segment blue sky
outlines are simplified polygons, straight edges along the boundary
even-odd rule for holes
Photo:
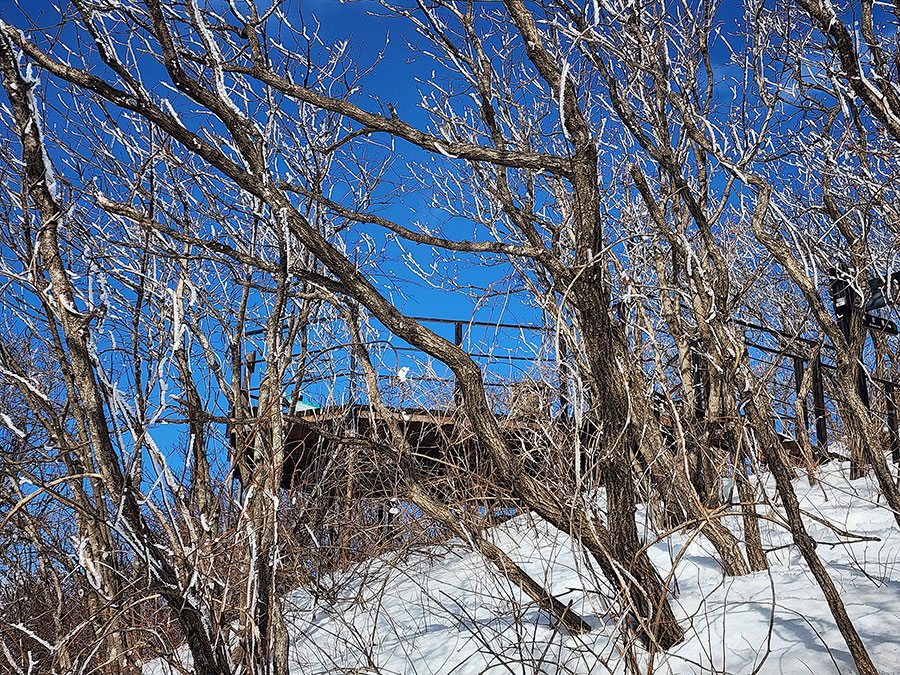
[[[404,119],[420,127],[426,127],[426,116],[419,106],[418,85],[414,79],[433,69],[429,58],[406,47],[403,31],[410,26],[405,20],[366,16],[367,10],[377,10],[377,4],[370,2],[337,3],[320,0],[302,5],[307,25],[311,25],[313,16],[321,25],[320,35],[325,42],[347,39],[362,63],[373,62],[390,35],[390,48],[366,83],[371,92],[364,91],[359,104],[370,110],[379,110],[375,95],[383,102],[390,102]],[[394,259],[381,267],[383,286],[397,286],[403,297],[388,289],[388,293],[400,308],[409,315],[469,320],[473,313],[473,300],[430,287],[416,280],[401,261]],[[0,16],[15,25],[37,27],[41,32],[31,35],[47,44],[59,37],[55,26],[59,21],[59,15],[44,2],[30,2],[17,5],[7,0],[0,0]],[[178,440],[179,433],[185,431],[181,425],[157,425],[151,434],[171,460],[171,468],[178,474],[183,468],[179,451],[184,439]],[[413,196],[403,201],[394,200],[378,214],[408,225],[416,217],[425,221],[430,217],[420,198]],[[510,322],[537,323],[534,314],[502,299],[477,313],[479,318]],[[472,285],[488,285],[502,279],[505,272],[500,268],[485,269],[462,262],[462,273]],[[530,344],[522,344],[522,335],[507,331],[497,336],[494,347],[500,350],[522,348],[531,352]],[[425,155],[408,144],[401,143],[396,147],[401,154],[399,162],[423,159]],[[45,126],[63,133],[64,123],[49,106]],[[432,256],[424,247],[408,244],[406,248],[414,251],[422,266],[427,267]],[[422,374],[411,357],[400,352],[397,365],[413,365],[412,377]],[[57,92],[45,74],[41,83],[49,101],[56,99]],[[453,339],[453,326],[431,326],[447,339]],[[471,332],[473,340],[482,341],[491,338],[483,328]],[[219,396],[212,412],[222,414],[226,412],[223,400]],[[129,390],[128,375],[125,371],[119,384],[120,390]],[[511,375],[522,370],[516,363],[506,369]],[[74,265],[81,266],[83,262],[78,254],[72,254]],[[211,448],[212,455],[224,462],[222,452]],[[473,346],[473,351],[486,351],[484,344]],[[400,255],[396,248],[387,252],[396,258]],[[84,176],[71,176],[75,182],[84,181]],[[51,145],[49,152],[52,159],[57,154]],[[121,371],[117,364],[110,364],[111,370]],[[19,10],[27,6],[27,18]],[[64,172],[65,168],[58,164],[57,172]],[[107,336],[98,336],[104,342]]]
[[[369,12],[384,13],[377,3],[367,0],[341,3],[336,0],[312,0],[301,4],[306,26],[320,25],[320,37],[325,41],[347,40],[361,63],[371,63],[391,38],[384,58],[365,82],[359,105],[370,110],[379,110],[379,103],[391,103],[401,117],[421,128],[427,127],[427,115],[421,110],[418,78],[428,78],[434,66],[431,58],[421,52],[408,20],[371,16]],[[380,281],[399,307],[408,314],[465,320],[472,316],[474,308],[473,300],[460,294],[451,294],[418,281],[398,258],[400,252],[395,246],[387,249],[390,259],[382,265]],[[447,273],[457,273],[460,281],[484,287],[495,283],[499,289],[515,287],[514,281],[508,278],[509,267],[502,265],[487,269],[462,258],[455,268],[451,265]],[[540,323],[535,311],[521,306],[518,297],[499,297],[477,313],[478,319],[490,319],[512,323]],[[422,195],[411,195],[403,200],[393,199],[377,213],[406,225],[417,218],[427,222],[436,215],[425,209]],[[44,38],[51,41],[55,33],[52,28],[59,17],[40,3],[28,1],[29,19],[48,28]],[[398,173],[402,176],[402,164],[406,161],[423,160],[425,154],[406,143],[398,142]],[[8,0],[0,0],[0,15],[18,25],[24,25],[18,7]],[[405,247],[414,252],[421,266],[426,268],[434,256],[424,247],[410,244]],[[528,351],[531,347],[515,334],[504,339],[512,348],[519,346]],[[723,28],[727,33],[733,30],[734,14],[727,11],[722,14]],[[441,329],[437,332],[452,339],[452,329]],[[402,295],[392,293],[389,286],[394,286]],[[718,54],[724,59],[724,50]]]

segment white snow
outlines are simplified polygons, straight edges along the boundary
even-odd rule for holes
[[[395,560],[383,558],[374,562],[366,574],[348,574],[342,579],[321,580],[321,588],[332,589],[331,600],[303,589],[294,590],[285,602],[292,637],[291,664],[293,674],[334,672],[435,674],[500,673],[625,673],[621,615],[616,596],[586,558],[574,551],[569,537],[524,514],[492,530],[489,536],[534,577],[585,617],[595,630],[579,637],[560,630],[520,592],[459,542]],[[781,507],[777,506],[759,506],[762,534],[771,570],[736,578],[725,578],[710,545],[694,532],[676,532],[653,544],[648,550],[663,579],[672,573],[673,605],[689,636],[668,654],[650,655],[637,646],[640,673],[853,673],[857,671],[822,594],[780,520]],[[850,532],[879,541],[850,541],[810,517],[804,522],[879,672],[900,671],[900,534],[889,510],[879,502],[872,478],[849,481],[847,465],[834,462],[819,470],[820,485],[810,488],[803,477],[794,482],[803,510]],[[656,539],[645,523],[645,511],[639,506],[638,523],[646,542]],[[739,533],[741,519],[730,515],[724,522]],[[149,675],[165,674],[157,663],[143,671]],[[766,491],[774,496],[772,480],[764,476]]]
[[[44,168],[44,180],[51,197],[58,204],[58,188],[53,167],[46,150],[46,144],[41,120],[40,109],[37,103],[34,92],[40,85],[39,77],[34,73],[32,64],[28,64],[24,78],[26,85],[26,93],[29,109],[29,126],[33,123],[36,127],[37,135],[40,146]]]

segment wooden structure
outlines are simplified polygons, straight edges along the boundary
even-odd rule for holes
[[[287,416],[281,483],[282,488],[289,489],[297,487],[321,474],[329,461],[341,456],[346,448],[357,448],[357,456],[372,457],[372,464],[379,464],[386,472],[390,470],[390,457],[395,451],[377,446],[393,447],[385,422],[366,405],[356,404],[348,406],[336,406],[325,410],[298,415]],[[419,460],[430,470],[426,473],[439,474],[441,464],[451,465],[454,459],[458,460],[457,468],[477,464],[478,460],[473,436],[458,425],[455,417],[444,411],[404,410],[393,413],[407,440],[416,452],[415,459]],[[244,451],[253,449],[256,433],[267,433],[263,424],[251,425],[242,444]],[[253,468],[257,463],[252,455],[237,463],[237,478],[243,482],[241,471]],[[232,429],[229,434],[232,448],[240,454],[237,435]]]
[[[374,499],[393,497],[399,483],[399,465],[390,457],[397,457],[384,421],[366,405],[356,403],[286,416],[285,450],[279,483],[285,489],[301,488],[320,481],[338,463],[350,474],[362,497]],[[493,472],[486,452],[470,428],[460,422],[460,416],[444,410],[406,408],[392,411],[414,453],[416,480],[446,492],[465,480],[479,480],[494,497],[502,496],[502,491],[491,487]],[[798,344],[813,348],[815,341],[746,322],[736,321],[746,332],[764,333],[777,341],[774,346],[747,339],[747,347],[791,364],[794,392],[799,392],[805,369],[812,368],[812,412],[803,400],[801,418],[792,422],[814,428],[817,453],[821,461],[828,461],[828,424],[831,414],[826,404],[824,373],[833,368],[818,355],[814,360],[787,345]],[[511,447],[523,457],[530,471],[551,475],[551,467],[544,466],[540,445],[562,448],[575,447],[574,427],[565,384],[561,381],[554,410],[544,408],[529,420],[513,416],[498,416]],[[235,477],[243,483],[258,464],[254,455],[257,435],[268,433],[251,406],[249,372],[242,377],[248,417],[240,434],[228,429],[233,451]],[[890,381],[873,380],[885,388],[887,440],[895,462],[900,462],[900,436],[895,398],[898,385]],[[665,439],[674,444],[674,424],[657,405],[657,417]],[[799,443],[783,428],[778,430],[785,448],[791,455],[800,455]],[[695,373],[691,385],[703,396],[702,358],[692,358]],[[453,325],[455,343],[462,344],[464,322],[435,319],[431,321]],[[596,434],[583,427],[580,433],[582,446],[596,445]],[[554,471],[576,471],[574,452],[567,467],[552,467]],[[698,404],[697,424],[703,424],[702,411]],[[580,471],[585,472],[587,458],[583,453]],[[510,328],[533,329],[537,327],[505,325]],[[253,367],[248,358],[248,372]]]
[[[397,450],[394,446],[384,419],[365,404],[334,407],[303,415],[287,417],[283,460],[280,470],[280,485],[284,490],[309,489],[328,482],[327,492],[340,482],[353,484],[354,498],[379,500],[404,497],[396,492],[403,483]],[[417,483],[436,492],[452,503],[470,502],[510,506],[515,500],[497,484],[492,463],[482,443],[459,415],[440,410],[405,409],[391,412],[414,453],[409,459]],[[551,472],[543,447],[567,447],[565,439],[571,425],[546,419],[546,424],[503,416],[499,420],[510,448],[519,455],[533,476]],[[255,457],[256,435],[268,433],[264,424],[250,420],[243,434],[228,430],[234,458],[234,476],[243,485],[259,463]],[[583,443],[595,442],[585,430]]]

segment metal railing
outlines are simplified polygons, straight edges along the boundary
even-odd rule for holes
[[[841,401],[826,388],[826,374],[836,371],[829,359],[834,347],[825,343],[816,351],[819,340],[737,319],[734,323],[742,328],[751,362],[768,369],[769,394],[783,435],[792,436],[796,430],[787,427],[803,424],[821,451],[827,451],[829,430],[839,430]],[[409,319],[422,323],[453,328],[452,341],[479,363],[486,374],[485,383],[487,387],[508,387],[516,383],[516,376],[530,376],[551,372],[553,381],[549,383],[542,380],[545,390],[555,389],[555,412],[561,416],[568,415],[572,405],[566,371],[568,358],[562,341],[556,340],[554,328],[540,325],[416,316]],[[432,374],[413,373],[401,376],[401,355],[424,355],[412,345],[391,343],[394,335],[378,341],[383,350],[394,354],[394,367],[387,367],[383,359],[378,363],[380,379],[406,382],[420,386],[424,384],[434,385],[432,400],[441,401],[449,407],[459,403],[459,388],[450,371]],[[900,428],[896,398],[900,384],[884,379],[869,377],[868,382],[875,387],[869,404],[874,416],[883,420],[888,431],[893,460],[900,463]],[[347,354],[345,369],[331,371],[327,376],[306,375],[304,384],[328,383],[334,388],[338,380],[346,379],[347,398],[349,403],[362,403],[365,389],[357,384],[362,375],[345,345],[307,352],[306,357],[314,360],[318,355],[343,349]],[[543,344],[527,343],[532,353],[526,353],[521,342],[503,346],[498,334],[503,331],[516,331],[520,333],[542,333],[554,342],[552,356]],[[810,393],[801,403],[799,420],[795,405],[806,369],[812,367]],[[474,329],[485,329],[483,338],[473,339]],[[685,382],[678,386],[700,387],[696,377],[694,382]],[[496,366],[502,362],[508,367],[504,377]],[[247,396],[252,399],[254,394],[247,378]],[[396,402],[399,408],[404,406],[402,393]],[[704,360],[700,357],[691,361],[701,365]],[[443,390],[442,397],[434,393]],[[261,330],[247,333],[261,334]]]

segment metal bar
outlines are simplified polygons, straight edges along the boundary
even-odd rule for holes
[[[468,352],[468,356],[475,358],[492,359],[497,362],[512,361],[539,362],[543,361],[549,363],[550,359],[543,360],[527,356],[516,356],[508,354],[498,354],[474,352]],[[389,351],[393,352],[414,353],[424,353],[420,349],[413,347],[392,347]],[[311,356],[315,354],[320,354],[336,350],[320,350],[317,352],[307,352],[306,355]],[[302,353],[292,354],[292,358],[299,358]]]
[[[772,335],[788,338],[790,340],[794,340],[811,345],[818,344],[815,340],[798,336],[782,330],[768,328],[760,325],[738,319],[734,319],[733,322],[747,329],[754,330]]]
[[[543,361],[540,359],[524,356],[500,355],[488,353],[469,353],[469,357],[477,358],[492,359],[496,362],[513,361],[523,361],[537,363]],[[549,359],[545,362],[549,363]]]
[[[817,447],[823,455],[827,452],[828,445],[827,434],[827,410],[825,402],[823,376],[822,371],[824,367],[818,354],[813,364],[812,385],[813,392],[814,410],[816,421]]]
[[[463,324],[481,327],[491,327],[513,329],[520,329],[540,331],[545,331],[549,329],[546,326],[522,324],[514,324],[499,322],[491,322],[471,320],[463,321],[453,319],[426,317],[419,317],[413,316],[409,319],[419,322],[446,324]]]
[[[804,355],[798,355],[776,349],[755,343],[750,343],[746,343],[748,348],[756,348],[762,351],[787,357],[797,357],[805,359]],[[820,365],[823,370],[831,372],[836,371],[836,367],[825,363],[820,363]],[[770,364],[776,363],[773,361],[766,361],[759,358],[755,358],[751,356],[751,360],[763,363]],[[873,377],[871,380],[884,384],[888,381]]]
[[[799,354],[795,354],[791,352],[788,352],[782,349],[775,348],[755,343],[746,343],[748,348],[749,347],[755,348],[763,352],[780,356],[791,358],[803,358],[803,356]]]
[[[887,422],[892,460],[896,464],[900,464],[900,435],[898,435],[898,420],[896,402],[894,394],[896,389],[894,383],[888,383],[885,387],[886,402],[887,408]]]
[[[537,331],[543,331],[548,330],[546,326],[523,324],[469,320],[464,322],[454,319],[431,317],[422,317],[412,316],[408,319],[422,323],[453,324],[458,324],[462,323],[473,326],[498,328],[507,329],[519,329]],[[337,321],[337,319],[330,317],[321,317],[308,320],[307,324],[321,323],[327,321]],[[245,336],[254,336],[264,334],[266,328],[249,330],[244,333]]]
[[[857,386],[858,392],[864,406],[868,409],[870,408],[870,401],[868,391],[867,378],[864,366],[861,362],[857,362]]]
[[[313,324],[321,323],[329,321],[336,321],[335,317],[315,317],[317,318],[307,319],[304,323],[308,325]],[[244,332],[245,337],[260,335],[264,334],[266,330],[265,327]],[[282,325],[282,330],[286,329],[289,323],[288,321],[284,321]]]
[[[454,321],[454,341],[457,347],[461,348],[463,340],[463,324],[459,321]],[[463,402],[462,397],[461,388],[459,385],[458,378],[454,377],[453,402],[456,406],[461,407]]]

